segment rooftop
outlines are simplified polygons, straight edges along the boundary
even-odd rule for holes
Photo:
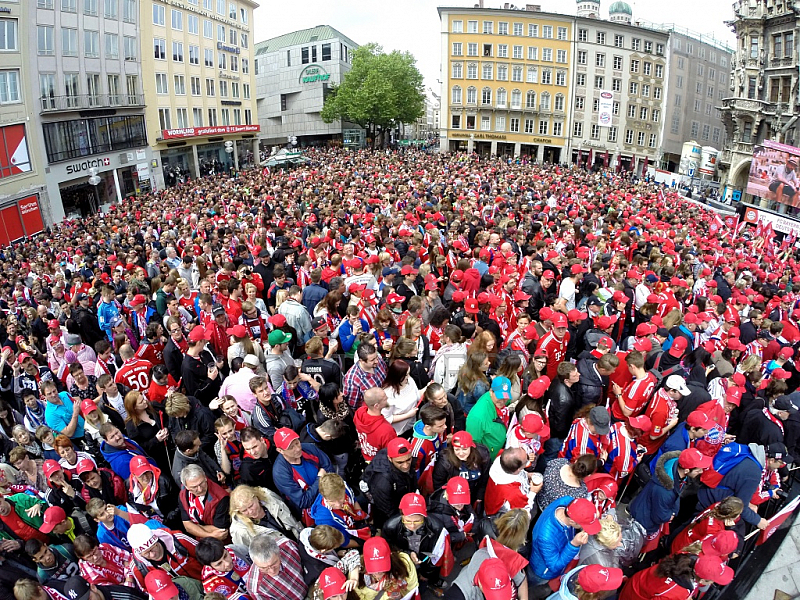
[[[256,43],[255,48],[255,55],[261,55],[294,46],[332,39],[339,39],[348,44],[348,46],[355,48],[359,45],[343,34],[329,25],[320,25],[315,27],[301,30],[289,33],[260,42]]]

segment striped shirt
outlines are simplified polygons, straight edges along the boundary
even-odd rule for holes
[[[308,589],[303,579],[303,569],[298,549],[295,543],[283,537],[278,543],[281,563],[277,577],[270,577],[254,564],[245,577],[247,589],[252,598],[262,600],[304,600]]]

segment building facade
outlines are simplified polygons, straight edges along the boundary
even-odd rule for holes
[[[740,0],[734,4],[734,18],[728,22],[736,34],[737,41],[727,97],[722,101],[722,114],[727,134],[727,142],[719,162],[726,197],[757,203],[766,208],[772,208],[782,213],[786,211],[786,204],[752,198],[746,191],[748,177],[754,146],[765,140],[770,140],[796,146],[800,143],[798,134],[800,109],[798,102],[798,57],[796,41],[800,32],[800,11],[794,3],[769,0],[757,3]]]
[[[599,168],[608,167],[642,173],[648,165],[653,166],[658,163],[661,145],[661,131],[667,94],[667,52],[668,34],[631,25],[622,18],[610,20],[577,17],[575,61],[572,92],[573,116],[570,162]],[[611,6],[623,16],[630,17],[630,8],[622,1]]]
[[[36,4],[23,2],[8,2],[0,0],[0,54],[3,58],[3,63],[0,67],[0,245],[27,235],[32,235],[42,230],[44,224],[52,222],[52,213],[59,214],[58,206],[53,211],[45,182],[46,164],[40,151],[35,123],[32,119],[37,98],[30,91],[31,68],[29,63],[31,39],[26,32],[26,25],[33,16]]]
[[[568,151],[568,131],[571,107],[569,101],[573,44],[574,17],[540,12],[537,6],[528,5],[527,9],[439,8],[442,43],[442,97],[440,132],[440,150],[444,152],[462,150],[475,151],[480,154],[523,155],[542,161],[558,163],[564,161]]]
[[[353,54],[358,45],[350,39],[332,27],[323,25],[290,33],[258,43],[256,47],[256,79],[259,121],[261,128],[260,138],[263,146],[285,145],[291,139],[295,137],[298,145],[312,145],[334,141],[342,142],[344,129],[356,128],[339,120],[328,123],[323,122],[320,114],[332,85],[341,83],[345,74],[351,69]]]
[[[259,5],[249,0],[139,0],[140,7],[143,84],[148,141],[155,155],[154,179],[157,186],[172,185],[187,175],[193,178],[212,172],[238,168],[257,157],[257,136],[260,129],[256,115],[254,57],[252,35],[253,11]]]

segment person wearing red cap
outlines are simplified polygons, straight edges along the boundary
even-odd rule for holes
[[[711,468],[712,460],[695,448],[689,448],[680,452],[676,451],[665,453],[656,462],[654,475],[629,505],[629,511],[632,517],[644,527],[650,539],[654,539],[664,524],[669,522],[680,510],[681,494],[689,478],[696,479],[706,469]]]
[[[514,448],[522,448],[526,451],[529,463],[526,467],[530,469],[534,467],[539,456],[544,453],[544,445],[546,441],[550,439],[550,431],[549,427],[538,413],[532,412],[528,412],[517,424],[509,428],[506,440],[505,449]]]
[[[552,327],[539,341],[537,348],[541,349],[547,352],[548,359],[547,366],[547,374],[551,380],[556,377],[559,364],[566,359],[566,353],[570,338],[568,330],[568,319],[563,313],[557,312],[552,315]]]
[[[217,396],[221,385],[220,369],[222,365],[222,361],[215,362],[214,358],[209,352],[205,351],[212,333],[199,326],[195,326],[188,335],[189,344],[181,366],[181,378],[187,394],[196,398],[202,404],[206,406]]]
[[[708,415],[700,410],[696,410],[691,412],[683,423],[678,424],[674,430],[658,449],[650,463],[650,467],[651,474],[655,474],[655,467],[660,456],[668,452],[677,451],[681,451],[687,448],[697,448],[700,441],[705,439],[709,431],[715,425],[714,421],[709,418]],[[701,449],[709,447],[701,445]]]
[[[276,430],[274,437],[274,443],[279,455],[276,459],[273,468],[272,475],[276,487],[283,495],[290,507],[299,513],[312,507],[318,493],[319,478],[328,472],[333,472],[333,466],[327,455],[312,444],[301,444],[299,436],[294,430],[283,427]]]
[[[456,529],[449,528],[452,544],[458,548],[466,542],[472,540],[472,531],[475,524],[476,518],[471,505],[471,497],[469,481],[460,476],[455,476],[448,481],[446,485],[434,492],[428,499],[428,508],[431,513],[439,516],[446,522],[452,522]]]
[[[632,576],[622,588],[619,600],[651,600],[656,597],[662,600],[688,600],[696,596],[697,588],[715,583],[724,586],[731,582],[734,574],[732,569],[724,564],[718,556],[697,556],[690,554],[676,554],[664,558],[657,564]]]
[[[713,504],[694,518],[689,525],[682,530],[674,539],[671,546],[672,553],[678,553],[696,542],[704,542],[720,533],[727,531],[736,535],[730,528],[734,527],[744,507],[743,501],[733,495],[719,502]]]
[[[418,593],[419,580],[416,567],[410,556],[405,552],[391,550],[387,541],[381,537],[373,537],[366,541],[362,555],[363,571],[362,582],[354,592],[358,600],[378,600],[385,596],[396,598],[415,597]]]
[[[367,489],[366,494],[372,505],[373,513],[373,523],[377,528],[381,528],[384,522],[391,516],[397,513],[399,502],[405,494],[417,491],[417,480],[414,467],[414,460],[410,444],[402,438],[394,438],[386,447],[378,452],[373,460],[367,467],[362,478],[362,492],[364,485]]]
[[[623,582],[623,569],[597,564],[586,564],[577,567],[568,572],[562,577],[560,587],[557,593],[552,596],[547,600],[576,600],[587,597],[596,598],[603,598],[609,593],[618,590]]]
[[[576,292],[586,270],[581,264],[577,263],[571,266],[569,270],[569,276],[564,277],[559,287],[558,297],[566,300],[566,310],[571,310],[576,308]]]
[[[339,567],[326,567],[321,573],[310,593],[312,598],[318,598],[317,589],[322,595],[322,600],[346,600],[349,591],[354,590],[358,584],[357,569],[346,576]]]
[[[176,583],[171,576],[161,569],[153,569],[145,576],[145,589],[152,600],[179,600],[188,593],[180,584]]]

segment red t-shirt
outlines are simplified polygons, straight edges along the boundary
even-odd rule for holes
[[[661,435],[663,431],[670,421],[677,416],[678,412],[676,402],[670,398],[665,390],[661,389],[654,397],[646,412],[652,423],[652,428],[650,432],[639,439],[639,443],[645,447],[647,455],[654,454],[669,435],[664,435],[654,440],[650,436]]]
[[[656,382],[654,376],[648,372],[642,380],[632,380],[624,389],[620,399],[628,410],[632,411],[631,416],[639,416],[652,392]],[[621,421],[626,420],[627,417],[623,414],[618,402],[616,401],[612,403],[612,412],[616,420]]]
[[[142,343],[137,350],[136,355],[137,358],[150,362],[154,365],[159,364],[164,364],[163,352],[165,344],[161,342],[155,343]]]
[[[115,383],[122,384],[127,386],[132,389],[143,393],[147,391],[150,385],[150,371],[153,366],[153,364],[145,360],[134,358],[125,362],[121,368],[117,371],[115,378]]]

